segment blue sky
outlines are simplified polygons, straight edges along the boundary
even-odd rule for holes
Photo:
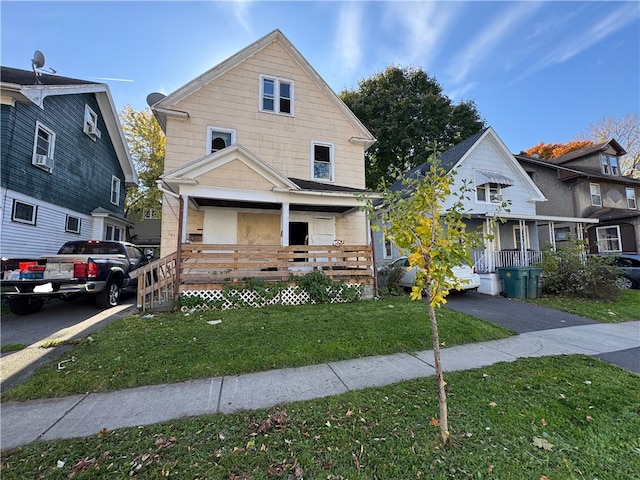
[[[46,55],[46,68],[54,68],[60,75],[109,83],[117,110],[128,104],[138,111],[146,107],[145,97],[152,92],[170,93],[278,27],[335,91],[357,88],[358,82],[392,65],[422,68],[439,82],[445,94],[455,102],[462,99],[475,101],[483,118],[491,125],[513,153],[542,142],[568,142],[591,124],[609,116],[618,117],[640,111],[640,2],[566,2],[396,1],[390,2],[234,1],[212,2],[131,1],[17,2],[3,0],[0,4],[1,26],[1,64],[30,70],[34,50],[41,50]]]

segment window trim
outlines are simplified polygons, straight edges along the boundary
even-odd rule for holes
[[[36,225],[37,221],[37,211],[38,207],[37,205],[22,201],[14,198],[12,203],[11,220],[13,222],[30,225]],[[32,208],[32,212],[31,219],[25,219],[16,217],[16,212],[18,204],[21,204]]]
[[[627,187],[625,188],[625,192],[627,203],[627,208],[633,210],[637,210],[637,198],[635,190],[635,188],[631,187]]]
[[[601,165],[601,172],[603,175],[616,176],[620,176],[620,170],[619,166],[620,164],[618,156],[603,153],[600,157]],[[612,164],[612,159],[614,161]]]
[[[600,185],[599,183],[590,183],[590,201],[592,206],[602,207],[602,197]],[[599,199],[599,203],[594,203],[594,197],[600,198]],[[598,188],[597,189],[597,194],[594,193],[594,187]]]
[[[36,119],[32,156],[32,165],[47,170],[50,174],[53,169],[53,162],[54,158],[56,134],[53,130]],[[39,133],[40,129],[49,135],[46,157],[49,159],[46,166],[36,165],[36,155],[43,155],[38,152],[38,143]]]
[[[65,232],[73,233],[76,234],[80,234],[81,232],[81,218],[69,215],[66,215],[65,226]],[[72,218],[73,219],[77,220],[77,229],[73,229],[69,227],[69,222]]]
[[[393,246],[391,240],[388,238],[384,237],[383,240],[383,259],[391,259],[393,256]]]
[[[83,120],[83,132],[91,138],[95,142],[99,138],[101,138],[101,133],[98,128],[98,116],[96,112],[87,104],[85,104],[85,108]]]
[[[120,198],[121,180],[114,175],[112,175],[111,184],[111,195],[110,200],[113,205],[120,206]],[[114,199],[114,193],[115,195],[115,202]]]
[[[335,174],[334,170],[335,164],[334,148],[334,144],[329,142],[317,141],[311,141],[311,150],[310,154],[311,158],[311,178],[313,181],[326,182],[335,182]],[[315,172],[315,166],[316,162],[315,155],[315,146],[325,147],[329,147],[329,178],[316,177]],[[324,161],[319,163],[325,163]]]
[[[206,153],[207,155],[215,153],[212,148],[212,138],[214,133],[222,133],[231,134],[231,139],[230,144],[225,147],[225,148],[232,145],[236,143],[236,129],[230,129],[221,127],[213,126],[207,126],[207,136]]]
[[[110,241],[122,241],[123,227],[113,224],[107,223],[105,225],[105,240]],[[114,238],[114,234],[118,231],[118,238]],[[108,234],[111,233],[111,235]]]
[[[499,184],[493,183],[489,183],[487,184],[480,185],[475,188],[476,192],[476,202],[486,204],[501,204],[503,196],[502,188]],[[480,199],[478,195],[480,191],[484,191],[484,199]],[[496,193],[492,193],[493,190]]]
[[[622,241],[620,229],[620,225],[608,225],[606,226],[596,227],[596,241],[599,254],[600,253],[618,253],[622,252]],[[609,249],[601,249],[603,242],[613,240],[613,238],[600,238],[599,231],[607,229],[616,229],[617,235],[615,239],[618,245],[618,249],[609,250]]]
[[[259,76],[259,111],[261,112],[294,117],[294,81],[289,79],[269,75],[261,74]],[[264,84],[265,80],[272,81],[274,85],[273,99],[273,110],[264,108],[264,101],[265,97],[264,88]],[[289,112],[285,112],[281,111],[281,98],[282,100],[280,84],[285,84],[289,85]]]

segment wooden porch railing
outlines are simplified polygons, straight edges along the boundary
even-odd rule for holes
[[[138,305],[143,311],[161,306],[166,302],[173,302],[176,295],[185,290],[210,290],[220,289],[223,285],[243,283],[247,278],[257,278],[267,282],[288,281],[291,276],[300,276],[315,270],[320,270],[334,280],[350,283],[374,284],[373,256],[371,246],[308,246],[220,245],[194,244],[183,244],[180,253],[180,266],[175,266],[178,257],[175,253],[139,269],[135,273],[138,279]]]
[[[498,267],[525,266],[529,266],[541,263],[543,259],[543,251],[528,250],[524,252],[517,250],[501,250],[503,251],[489,252],[488,257],[486,251],[477,251],[473,252],[474,266],[478,273],[494,273]]]

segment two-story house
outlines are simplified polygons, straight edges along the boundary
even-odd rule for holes
[[[2,67],[0,77],[0,102],[1,186],[2,206],[0,210],[1,237],[0,252],[3,257],[18,258],[55,254],[63,242],[79,239],[104,239],[123,240],[127,223],[124,217],[125,186],[137,183],[137,175],[129,154],[125,139],[108,85],[13,68]]]
[[[550,202],[538,206],[538,213],[581,217],[598,221],[597,223],[585,224],[584,232],[575,225],[558,224],[552,229],[541,231],[541,240],[545,243],[553,243],[566,241],[571,238],[587,240],[590,253],[640,253],[640,210],[638,206],[638,195],[640,195],[640,180],[622,174],[620,167],[620,159],[626,152],[615,139],[611,140],[582,148],[553,159],[542,159],[520,154],[515,156]]]
[[[536,209],[547,201],[545,196],[507,148],[493,129],[489,127],[480,131],[439,155],[440,165],[447,170],[455,172],[454,182],[451,188],[453,192],[459,191],[464,183],[473,188],[473,194],[463,200],[463,209],[468,217],[466,224],[468,229],[482,231],[485,238],[483,248],[472,252],[473,262],[482,282],[478,292],[495,295],[501,291],[501,287],[498,269],[502,267],[529,266],[542,260],[539,237],[539,225],[560,222],[574,224],[598,220],[587,220],[568,215],[562,216],[552,211],[543,216]],[[374,242],[376,258],[382,264],[391,262],[407,252],[399,252],[395,246],[379,232],[374,232]],[[406,173],[410,176],[420,176],[429,171],[429,163],[424,163]],[[444,210],[456,200],[452,197],[441,206]],[[495,222],[496,214],[502,221]],[[509,202],[505,208],[502,202]]]
[[[371,134],[280,31],[275,30],[167,96],[152,94],[147,98],[166,135],[165,169],[158,185],[164,192],[162,219],[161,256],[166,256],[184,244],[199,245],[286,246],[368,245],[370,241],[367,217],[360,209],[365,188],[364,152],[375,140]]]

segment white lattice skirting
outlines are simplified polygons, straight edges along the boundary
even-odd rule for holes
[[[264,295],[259,291],[247,289],[217,290],[189,290],[182,292],[181,296],[188,298],[195,298],[200,297],[203,301],[202,305],[180,307],[185,312],[193,309],[200,310],[220,309],[224,310],[245,307],[258,308],[275,305],[300,305],[310,303],[316,303],[306,291],[296,286],[290,286],[271,296],[268,289]],[[348,302],[341,295],[345,288],[358,290],[358,298],[362,298],[362,284],[350,284],[339,288],[336,292],[331,288],[327,288],[331,303],[343,303]]]

